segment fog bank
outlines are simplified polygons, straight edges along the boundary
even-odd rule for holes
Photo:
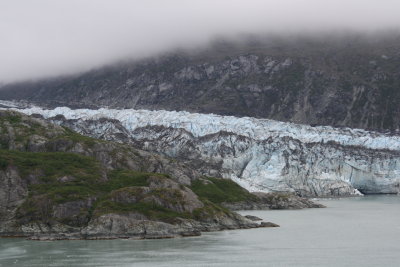
[[[266,35],[277,34],[285,36],[303,34],[315,34],[332,31],[352,31],[369,33],[385,29],[400,29],[400,1],[392,0],[236,0],[110,0],[25,0],[2,0],[0,4],[0,81],[5,82],[79,72],[118,60],[129,58],[137,59],[178,48],[195,48],[204,46],[217,37],[235,38],[244,34]]]

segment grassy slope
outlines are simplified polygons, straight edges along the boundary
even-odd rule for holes
[[[197,195],[203,199],[206,199],[216,204],[219,204],[223,202],[231,203],[235,202],[256,200],[258,198],[250,193],[245,189],[241,187],[237,184],[231,180],[227,179],[215,178],[208,177],[206,182],[199,180],[193,182],[191,188]]]

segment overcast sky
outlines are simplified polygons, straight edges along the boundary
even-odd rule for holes
[[[6,82],[82,71],[128,57],[137,58],[169,50],[178,47],[189,48],[204,45],[216,36],[226,36],[230,37],[245,33],[261,33],[272,32],[286,34],[291,33],[336,30],[374,31],[380,29],[400,27],[400,0],[179,0],[0,0],[0,81]]]

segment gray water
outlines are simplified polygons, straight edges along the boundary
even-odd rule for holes
[[[199,237],[158,240],[112,240],[90,241],[61,241],[49,242],[29,241],[22,239],[0,239],[0,266],[143,266],[400,266],[400,196],[369,196],[368,197],[328,200],[318,201],[329,207],[325,209],[318,209],[275,211],[245,211],[240,213],[255,215],[270,221],[280,224],[281,228],[265,228],[207,233]]]

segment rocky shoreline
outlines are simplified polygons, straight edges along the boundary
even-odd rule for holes
[[[249,215],[243,216],[235,212],[231,212],[205,221],[200,221],[178,218],[172,223],[156,221],[146,220],[142,215],[133,213],[127,214],[106,214],[99,217],[89,223],[89,225],[81,229],[70,227],[66,227],[66,225],[58,224],[50,226],[42,223],[30,223],[21,227],[19,231],[8,232],[0,231],[0,238],[24,237],[29,240],[44,241],[67,240],[99,240],[122,239],[160,239],[186,237],[201,236],[201,232],[210,232],[228,230],[279,227],[276,223],[266,222],[260,218]],[[253,210],[286,209],[324,208],[325,206],[297,196],[287,193],[254,193],[260,200],[234,203],[224,203],[223,206],[233,210]]]
[[[253,218],[252,220],[237,214],[236,219],[224,221],[227,224],[215,223],[206,223],[190,221],[182,221],[182,224],[176,225],[161,222],[149,221],[137,221],[126,216],[122,216],[117,214],[109,214],[106,216],[97,220],[104,221],[96,225],[95,223],[80,231],[62,232],[64,226],[60,225],[58,230],[61,232],[57,232],[57,226],[53,226],[51,230],[40,224],[32,225],[30,230],[25,232],[0,232],[0,238],[25,238],[29,240],[44,241],[69,240],[99,240],[122,239],[162,239],[199,236],[204,232],[211,232],[228,230],[279,227],[279,225],[271,222],[264,222],[256,223]],[[111,224],[114,224],[111,228]]]
[[[325,208],[325,206],[321,204],[316,203],[312,201],[307,198],[300,197],[295,195],[291,193],[283,193],[285,192],[277,193],[258,193],[252,193],[257,196],[259,200],[257,201],[245,201],[233,203],[222,203],[223,206],[229,209],[234,211],[241,210],[253,210],[286,209],[293,209],[316,208]]]
[[[268,222],[256,223],[248,219],[244,219],[239,215],[236,221],[229,222],[229,224],[223,225],[219,223],[213,223],[183,222],[179,225],[174,225],[162,222],[146,221],[135,222],[124,216],[114,214],[99,219],[115,223],[112,229],[106,229],[108,225],[93,225],[88,227],[80,232],[63,233],[51,232],[46,233],[38,232],[29,234],[25,233],[2,233],[2,237],[23,237],[29,240],[44,241],[67,240],[99,240],[122,239],[163,239],[185,237],[201,236],[201,232],[209,232],[240,229],[248,229],[268,227],[279,227],[278,225]],[[126,227],[130,222],[135,226]]]

